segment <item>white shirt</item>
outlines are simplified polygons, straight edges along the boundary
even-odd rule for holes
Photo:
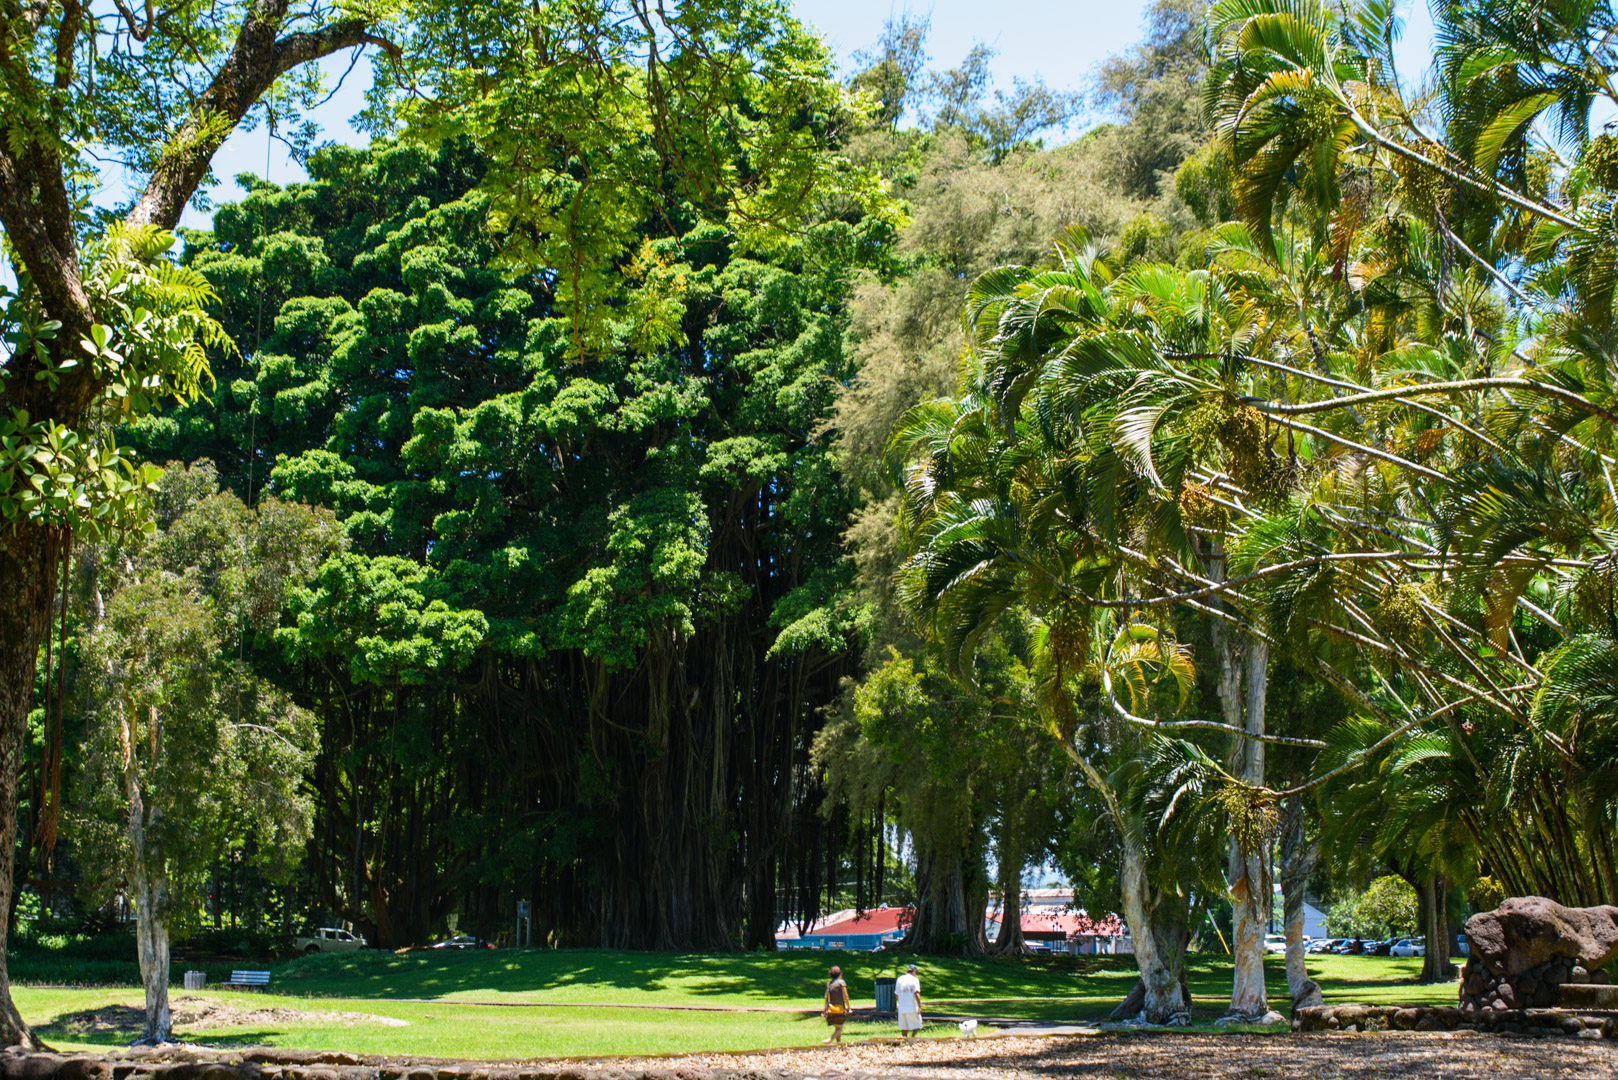
[[[912,1012],[919,1012],[920,981],[916,975],[908,973],[899,977],[895,985],[896,995],[896,1011],[901,1013]]]

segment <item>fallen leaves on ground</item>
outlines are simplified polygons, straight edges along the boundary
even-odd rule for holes
[[[706,1069],[756,1076],[790,1075],[822,1080],[881,1078],[896,1080],[979,1080],[1050,1080],[1057,1077],[1149,1078],[1153,1080],[1262,1080],[1407,1080],[1564,1080],[1618,1077],[1618,1044],[1604,1040],[1515,1038],[1469,1033],[1436,1033],[1226,1035],[1132,1034],[1039,1038],[927,1039],[901,1045],[890,1042],[852,1042],[837,1046],[745,1054],[707,1054],[653,1062],[628,1059],[590,1064],[623,1068]]]

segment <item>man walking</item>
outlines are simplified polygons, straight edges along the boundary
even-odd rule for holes
[[[895,988],[899,1030],[902,1037],[908,1039],[915,1037],[922,1027],[921,1008],[921,990],[917,966],[913,963],[907,967],[906,973],[896,981]]]

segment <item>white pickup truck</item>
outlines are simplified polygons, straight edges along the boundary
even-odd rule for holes
[[[362,948],[367,944],[365,938],[339,928],[319,928],[306,935],[299,936],[294,939],[294,946],[298,951],[306,953],[350,951]]]

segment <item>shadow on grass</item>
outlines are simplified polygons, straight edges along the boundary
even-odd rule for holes
[[[587,1001],[598,987],[600,1003],[677,995],[697,999],[729,998],[742,1003],[812,1003],[822,995],[828,966],[840,964],[857,1002],[868,998],[875,976],[898,974],[906,962],[918,961],[929,997],[966,998],[1069,996],[1095,985],[1100,993],[1127,994],[1135,974],[1129,957],[1060,958],[1060,962],[1032,957],[941,958],[846,952],[723,954],[634,953],[591,950],[508,950],[452,953],[442,950],[395,954],[371,951],[302,957],[278,968],[273,986],[279,991],[320,996],[386,998],[463,996],[482,992],[543,995],[549,1000],[567,1000],[567,990],[578,987],[577,1001]]]

